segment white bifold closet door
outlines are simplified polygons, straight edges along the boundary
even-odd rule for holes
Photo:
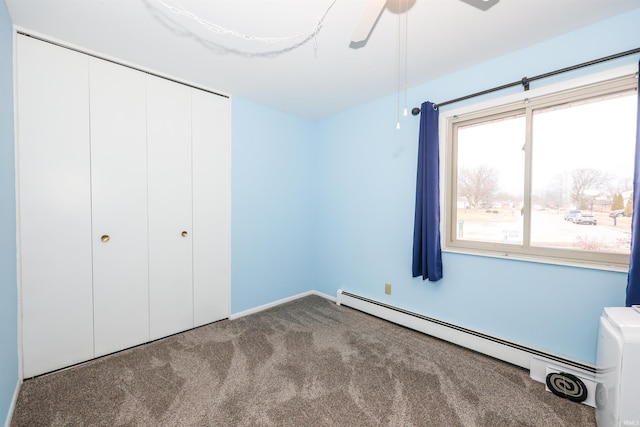
[[[91,143],[92,225],[95,357],[103,355],[149,341],[148,249],[147,234],[147,192],[146,75],[139,71],[94,58],[90,58],[90,93]]]
[[[17,151],[18,197],[20,216],[19,225],[23,363],[23,373],[26,378],[93,358],[93,310],[92,297],[90,154],[88,56],[22,36],[17,38],[17,91],[19,95],[17,107],[19,145]]]
[[[199,326],[228,317],[229,311],[230,257],[231,169],[229,103],[228,99],[192,88],[192,135],[193,167],[193,252],[194,326]]]
[[[230,219],[231,187],[230,106],[227,98],[19,34],[16,58],[17,104],[17,186],[23,376],[29,378],[221,319],[229,316],[230,272]]]
[[[147,75],[148,198],[150,336],[152,340],[185,330],[193,327],[192,217],[192,161],[191,138],[191,88],[171,81]]]

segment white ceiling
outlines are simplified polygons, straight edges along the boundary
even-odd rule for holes
[[[338,0],[328,12],[316,39],[275,44],[267,44],[209,32],[193,19],[173,13],[157,0],[6,0],[14,25],[23,29],[227,94],[234,95],[306,118],[317,119],[396,92],[398,88],[398,15],[385,8],[365,46],[357,49],[349,47],[352,32],[368,0]],[[501,0],[488,11],[482,11],[460,0],[417,0],[408,13],[408,86],[412,87],[441,76],[640,7],[639,0]],[[334,0],[174,0],[177,4],[210,22],[238,32],[256,36],[279,37],[304,33],[314,28]]]

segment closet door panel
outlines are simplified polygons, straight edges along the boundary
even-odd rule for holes
[[[99,59],[90,58],[91,122],[91,163],[92,167],[93,263],[95,356],[99,356],[149,341],[147,217],[146,91],[146,74]]]
[[[229,99],[200,90],[192,89],[192,138],[193,160],[193,273],[194,295],[194,324],[198,326],[229,317],[230,257],[230,201],[231,197],[230,166],[230,124]]]
[[[162,337],[193,327],[192,246],[192,188],[191,159],[191,88],[164,79],[148,76],[147,81],[148,96],[147,121],[148,149],[148,193],[150,324],[151,339]]]
[[[91,263],[91,227],[88,58],[84,55],[24,36],[18,35],[17,43],[18,192],[20,219],[19,223],[22,319],[23,373],[26,378],[77,363],[93,357],[92,268]]]

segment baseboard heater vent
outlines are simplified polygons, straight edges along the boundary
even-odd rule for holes
[[[470,329],[446,322],[361,296],[342,290],[338,290],[336,304],[344,305],[400,325],[450,342],[530,370],[531,379],[544,383],[549,372],[566,372],[579,376],[586,385],[590,396],[584,403],[591,406],[593,399],[595,367],[495,337]]]

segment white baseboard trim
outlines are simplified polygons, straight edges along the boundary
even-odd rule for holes
[[[337,303],[337,301],[336,297],[317,291],[311,291],[311,292],[312,295],[316,295],[324,298],[335,303]]]
[[[10,427],[11,422],[14,411],[16,406],[19,393],[22,382],[22,378],[18,378],[11,403],[8,409],[8,411],[4,426],[6,427]]]
[[[322,297],[336,303],[336,298],[324,293],[312,290],[278,300],[256,307],[233,314],[229,316],[229,319],[232,320],[236,319],[268,309],[289,302],[311,295],[316,295]]]

